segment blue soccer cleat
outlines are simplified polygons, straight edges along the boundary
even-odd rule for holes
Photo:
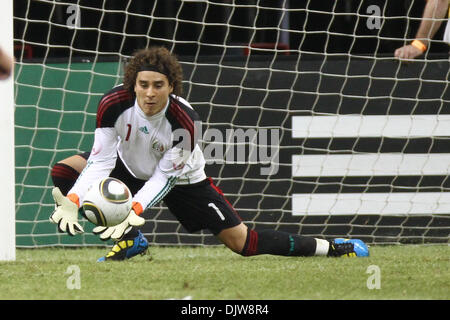
[[[362,240],[358,239],[349,239],[337,238],[330,242],[330,248],[327,256],[338,257],[342,256],[353,257],[369,257],[369,251],[368,247]]]
[[[148,246],[148,241],[140,231],[138,231],[138,235],[132,239],[125,239],[117,241],[114,245],[109,253],[105,256],[98,259],[97,262],[100,262],[112,260],[119,261],[131,258],[139,254],[143,255],[147,252]]]

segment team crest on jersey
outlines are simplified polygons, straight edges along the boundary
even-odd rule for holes
[[[163,153],[165,150],[165,148],[163,144],[156,140],[152,144],[152,149],[158,152]]]

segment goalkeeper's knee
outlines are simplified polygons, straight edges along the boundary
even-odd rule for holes
[[[218,235],[218,238],[230,249],[234,252],[240,254],[244,248],[248,231],[247,226],[242,223],[237,226],[222,230]]]
[[[80,173],[70,166],[64,163],[58,162],[52,168],[51,172],[51,176],[54,186],[59,188],[63,195],[66,195],[67,193],[72,187],[76,181]]]

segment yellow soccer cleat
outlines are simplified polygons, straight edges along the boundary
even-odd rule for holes
[[[143,255],[147,252],[148,246],[148,241],[140,231],[138,231],[138,235],[132,239],[125,239],[117,241],[112,248],[110,252],[107,253],[107,255],[98,259],[97,262],[100,262],[112,260],[119,261],[131,258],[139,254]]]
[[[330,246],[328,256],[335,257],[345,256],[348,257],[365,257],[369,256],[369,251],[368,247],[362,240],[358,239],[349,239],[337,238],[330,242]]]

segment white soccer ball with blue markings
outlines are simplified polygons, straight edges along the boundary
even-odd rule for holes
[[[128,187],[121,181],[115,178],[109,177],[94,182],[89,188],[83,200],[82,206],[85,218],[97,226],[104,226],[109,227],[117,225],[124,221],[128,215],[132,207],[132,195]]]

